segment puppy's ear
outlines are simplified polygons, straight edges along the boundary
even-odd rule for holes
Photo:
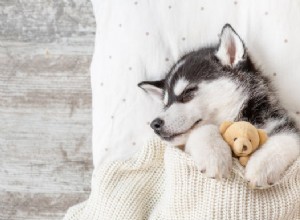
[[[222,64],[228,66],[235,67],[238,63],[246,58],[246,50],[243,42],[239,36],[231,26],[232,25],[226,24],[223,28],[221,33],[220,40],[216,54],[215,54]]]
[[[263,145],[266,141],[267,141],[268,137],[265,131],[261,129],[258,129],[259,138],[260,138],[259,146]]]
[[[155,81],[143,81],[138,84],[138,86],[144,90],[146,92],[152,97],[157,100],[162,100],[163,90],[165,82],[164,78],[163,80]]]
[[[222,123],[219,128],[220,133],[223,135],[228,128],[228,127],[232,125],[234,123],[231,121],[226,121]]]

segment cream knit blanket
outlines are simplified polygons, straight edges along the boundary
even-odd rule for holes
[[[166,145],[155,138],[148,143],[135,158],[127,161],[117,161],[101,165],[93,172],[91,194],[88,200],[69,209],[64,219],[69,220],[111,220],[168,219],[172,220],[221,219],[237,220],[250,219],[274,220],[279,219],[285,220],[300,219],[300,158],[285,172],[279,183],[267,189],[254,190],[248,188],[243,178],[243,167],[238,164],[237,160],[234,160],[233,171],[229,179],[221,181],[207,178],[201,174],[189,156],[178,149]]]

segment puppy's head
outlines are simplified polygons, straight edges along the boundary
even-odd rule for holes
[[[154,98],[163,102],[164,106],[162,113],[155,118],[150,125],[153,129],[155,133],[165,140],[175,142],[175,144],[184,144],[191,130],[202,124],[209,123],[217,123],[226,114],[236,114],[232,110],[221,112],[220,106],[231,104],[232,98],[238,87],[229,76],[246,61],[246,52],[243,42],[229,24],[223,27],[218,46],[205,48],[189,53],[181,58],[170,70],[165,79],[157,81],[143,81],[137,85]]]

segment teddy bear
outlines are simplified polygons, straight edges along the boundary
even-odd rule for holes
[[[239,160],[239,161],[242,166],[246,166],[247,163],[252,153],[265,143],[267,141],[268,137],[265,131],[257,128],[250,123],[245,121],[232,122],[230,121],[225,121],[220,125],[219,129],[222,136],[224,140],[228,143],[232,150],[234,154]]]

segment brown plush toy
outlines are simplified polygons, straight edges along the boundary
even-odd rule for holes
[[[237,156],[241,165],[246,166],[247,163],[251,154],[267,141],[267,137],[268,139],[266,132],[253,126],[251,123],[244,121],[234,122],[226,121],[221,124],[219,129],[221,134],[226,142],[228,143],[232,150],[235,156]]]

